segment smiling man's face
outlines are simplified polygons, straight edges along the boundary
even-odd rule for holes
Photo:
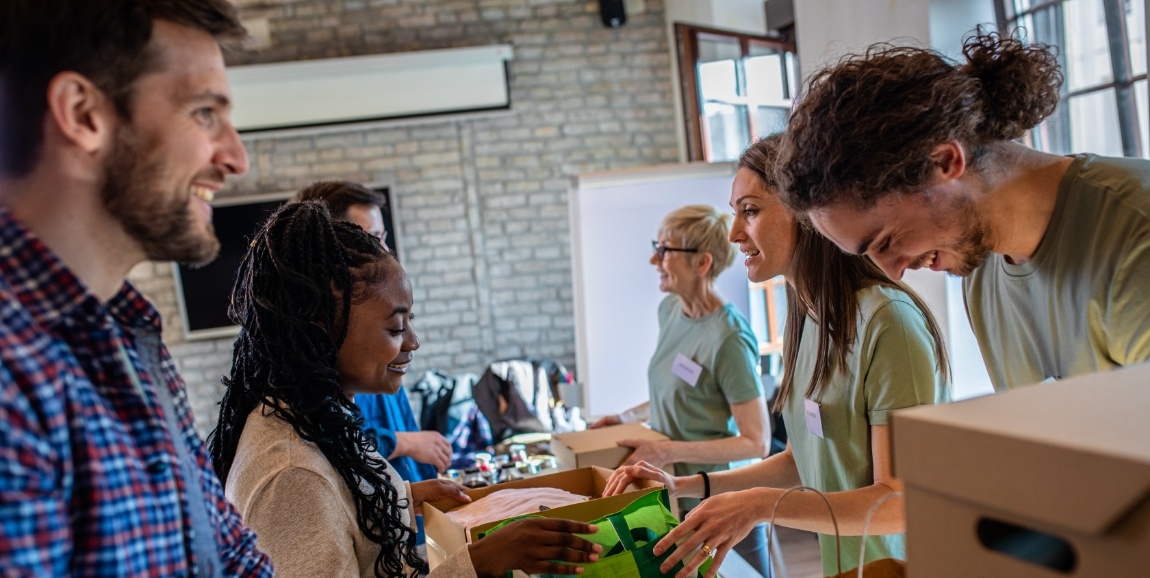
[[[972,202],[965,197],[952,195],[945,199],[943,194],[918,193],[905,195],[890,194],[869,208],[861,209],[847,202],[834,203],[811,211],[807,214],[818,231],[847,253],[867,255],[893,279],[900,279],[907,269],[927,268],[960,276],[968,275],[983,262],[993,247],[988,227],[979,216]]]

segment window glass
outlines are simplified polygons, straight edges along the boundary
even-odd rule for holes
[[[698,37],[699,62],[709,62],[723,60],[739,60],[742,56],[740,42],[734,38],[721,36],[712,34],[700,33]]]
[[[1127,11],[1126,22],[1127,33],[1130,47],[1131,66],[1134,76],[1147,73],[1147,61],[1145,0],[1129,0],[1126,4]],[[1144,92],[1141,103],[1146,104]],[[1140,117],[1145,120],[1145,116]]]
[[[789,107],[756,106],[755,126],[756,138],[760,138],[781,132],[785,129],[790,110]]]
[[[1109,49],[1108,33],[1101,0],[1076,0],[1063,3],[1065,29],[1062,61],[1065,67],[1067,91],[1072,92],[1086,87],[1109,83],[1114,80]]]
[[[744,62],[747,76],[747,95],[750,102],[757,104],[781,104],[788,98],[786,81],[786,77],[783,71],[784,64],[782,55],[776,53],[762,56],[750,57]]]
[[[735,60],[722,60],[702,63],[698,67],[698,75],[701,95],[703,102],[720,101],[732,102],[739,99],[738,90],[739,86]]]
[[[707,125],[705,133],[710,149],[710,162],[718,162],[736,160],[743,149],[751,142],[747,116],[746,106],[715,102],[705,102],[703,106]]]
[[[1073,97],[1065,105],[1069,107],[1072,151],[1087,152],[1111,156],[1123,156],[1123,151],[1119,126],[1116,99],[1113,88]]]
[[[1008,17],[1012,17],[1017,14],[1029,9],[1032,6],[1042,0],[1010,0],[1008,8]]]
[[[1142,155],[1145,158],[1150,159],[1150,122],[1147,121],[1150,119],[1150,104],[1148,104],[1148,83],[1145,79],[1134,83],[1136,105],[1138,112],[1138,126],[1140,131]]]

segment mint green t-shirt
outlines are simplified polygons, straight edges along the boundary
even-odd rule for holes
[[[788,398],[782,415],[787,429],[788,437],[802,484],[826,492],[839,492],[871,486],[874,482],[870,426],[888,424],[891,412],[900,409],[949,401],[949,391],[938,369],[934,345],[923,313],[904,292],[892,288],[874,286],[859,291],[858,335],[844,370],[834,372],[814,401],[818,403],[823,435],[821,439],[809,430],[804,413],[805,394],[813,372],[819,328],[806,317],[794,373],[794,388]],[[905,559],[904,534],[867,537],[865,562],[886,558]],[[861,536],[842,536],[841,541],[842,571],[857,568]],[[838,574],[834,535],[819,535],[824,575]]]
[[[1083,373],[1102,371],[1150,360],[1150,160],[1080,155],[1076,156],[1060,182],[1056,204],[1046,231],[1034,256],[1021,266],[1008,263],[1002,255],[992,254],[964,282],[964,294],[968,315],[996,392]]]
[[[762,395],[757,341],[747,322],[732,305],[727,304],[706,317],[695,319],[685,317],[680,299],[672,295],[663,300],[659,308],[659,339],[648,369],[650,400],[650,422],[651,428],[679,441],[705,441],[732,437],[740,435],[729,406],[753,400]],[[676,463],[674,467],[676,476],[692,475],[699,471],[722,471],[750,463],[752,459],[738,462],[711,464]],[[702,367],[696,382],[692,385],[671,371],[678,353]],[[700,503],[696,498],[686,498],[678,501],[684,512]]]

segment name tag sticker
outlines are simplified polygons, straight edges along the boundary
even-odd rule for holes
[[[671,370],[673,374],[688,383],[690,386],[695,387],[702,370],[702,366],[678,352],[673,363]]]
[[[806,423],[808,431],[821,439],[825,438],[824,437],[821,421],[821,416],[820,407],[818,403],[810,399],[804,399],[804,411]]]

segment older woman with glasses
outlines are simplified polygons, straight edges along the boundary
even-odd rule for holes
[[[730,470],[765,456],[768,450],[768,416],[758,369],[759,359],[756,339],[744,317],[718,293],[715,283],[718,275],[733,263],[736,251],[727,238],[731,216],[707,205],[692,205],[675,210],[663,219],[650,261],[659,274],[659,289],[670,294],[659,304],[659,339],[648,369],[650,401],[618,415],[606,416],[591,426],[599,427],[649,419],[652,428],[672,438],[668,441],[620,440],[618,444],[635,448],[627,462],[628,466],[642,460],[660,467],[673,463],[676,476]],[[735,549],[762,574],[769,575],[764,524],[759,526]],[[690,498],[679,501],[684,514],[699,503],[699,499]]]

